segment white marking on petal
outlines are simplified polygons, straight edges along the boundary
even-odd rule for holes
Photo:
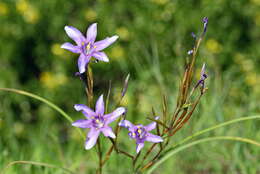
[[[64,28],[68,36],[76,42],[79,47],[80,45],[85,39],[85,38],[79,30],[71,26],[65,26],[65,28]]]
[[[104,114],[104,106],[103,93],[98,99],[96,103],[96,108],[95,106],[96,110],[95,109],[96,113],[97,114],[100,116],[103,116]]]
[[[93,43],[95,41],[97,33],[97,23],[93,23],[95,24],[90,25],[87,31],[86,38],[87,36],[86,40],[87,38],[87,42],[89,42]]]
[[[119,37],[116,35],[115,36],[109,37],[105,39],[94,43],[94,46],[96,46],[96,49],[94,50],[99,51],[100,51],[106,48],[116,41]]]

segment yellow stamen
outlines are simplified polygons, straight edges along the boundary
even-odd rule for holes
[[[88,43],[86,47],[87,52],[89,49],[90,51],[90,43]]]
[[[142,131],[143,130],[139,129],[137,131],[140,135]]]

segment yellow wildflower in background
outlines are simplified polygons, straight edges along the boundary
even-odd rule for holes
[[[260,5],[260,0],[251,0],[251,4],[252,3],[255,5]]]
[[[234,61],[238,64],[242,64],[244,59],[245,59],[245,56],[241,53],[236,53],[234,56]]]
[[[39,14],[37,9],[28,2],[25,0],[19,0],[18,2],[17,0],[16,7],[17,11],[21,14],[26,22],[31,23],[32,23],[32,24],[37,22],[39,18]]]
[[[250,59],[246,59],[242,61],[244,62],[241,64],[242,68],[242,70],[246,72],[250,72],[254,71],[254,62]]]
[[[256,25],[259,26],[260,26],[260,12],[258,12],[255,17],[254,20]]]
[[[54,55],[61,56],[65,55],[65,53],[64,49],[62,49],[60,44],[55,43],[55,45],[54,43],[51,47],[51,51]]]
[[[88,9],[87,11],[86,9],[85,17],[88,21],[92,22],[96,20],[97,18],[97,14],[94,10],[90,9]]]
[[[2,2],[0,2],[0,15],[2,15],[3,16],[8,14],[9,10],[6,4]]]
[[[246,83],[250,86],[253,86],[257,84],[257,76],[256,72],[251,72],[247,74],[246,73],[246,78],[245,79]]]
[[[110,54],[110,56],[113,60],[113,58],[117,59],[121,59],[124,58],[125,54],[125,53],[124,49],[120,46],[114,46],[111,51]]]
[[[29,4],[24,0],[19,0],[18,2],[17,0],[16,7],[17,11],[20,13],[24,13],[28,10],[29,6]]]
[[[151,2],[156,3],[154,4],[164,5],[170,0],[151,0]]]
[[[119,35],[120,39],[125,40],[129,40],[130,34],[128,30],[126,29],[128,28],[122,27],[116,29],[116,33]]]
[[[208,41],[207,39],[206,46],[207,50],[212,53],[219,53],[222,49],[222,47],[220,43],[214,39],[209,39]]]
[[[13,129],[16,136],[20,137],[24,132],[24,124],[23,124],[20,122],[15,122],[13,126]]]
[[[43,72],[40,76],[40,82],[45,86],[48,88],[52,89],[58,87],[58,86],[63,84],[67,82],[67,77],[63,74],[54,74],[50,72]]]

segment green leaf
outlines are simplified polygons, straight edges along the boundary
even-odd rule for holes
[[[228,140],[242,142],[247,143],[258,146],[260,147],[260,142],[255,141],[250,139],[240,137],[226,136],[215,136],[217,137],[202,138],[204,139],[197,140],[179,147],[171,150],[154,164],[149,170],[148,168],[147,174],[149,174],[155,169],[162,163],[166,160],[179,152],[184,150],[192,146],[203,143],[212,141],[221,140]]]
[[[21,90],[10,88],[0,88],[0,90],[5,91],[12,92],[23,95],[33,98],[42,102],[46,104],[55,110],[59,113],[67,120],[71,123],[73,122],[73,119],[63,110],[59,107],[53,103],[44,98],[37,95],[33,94],[32,93]],[[77,130],[84,139],[84,136],[81,130],[77,128]]]

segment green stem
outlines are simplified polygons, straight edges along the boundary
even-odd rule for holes
[[[102,174],[102,169],[103,165],[102,160],[102,150],[101,149],[100,136],[97,141],[97,146],[98,154],[99,162],[99,166],[97,172],[98,174]]]

